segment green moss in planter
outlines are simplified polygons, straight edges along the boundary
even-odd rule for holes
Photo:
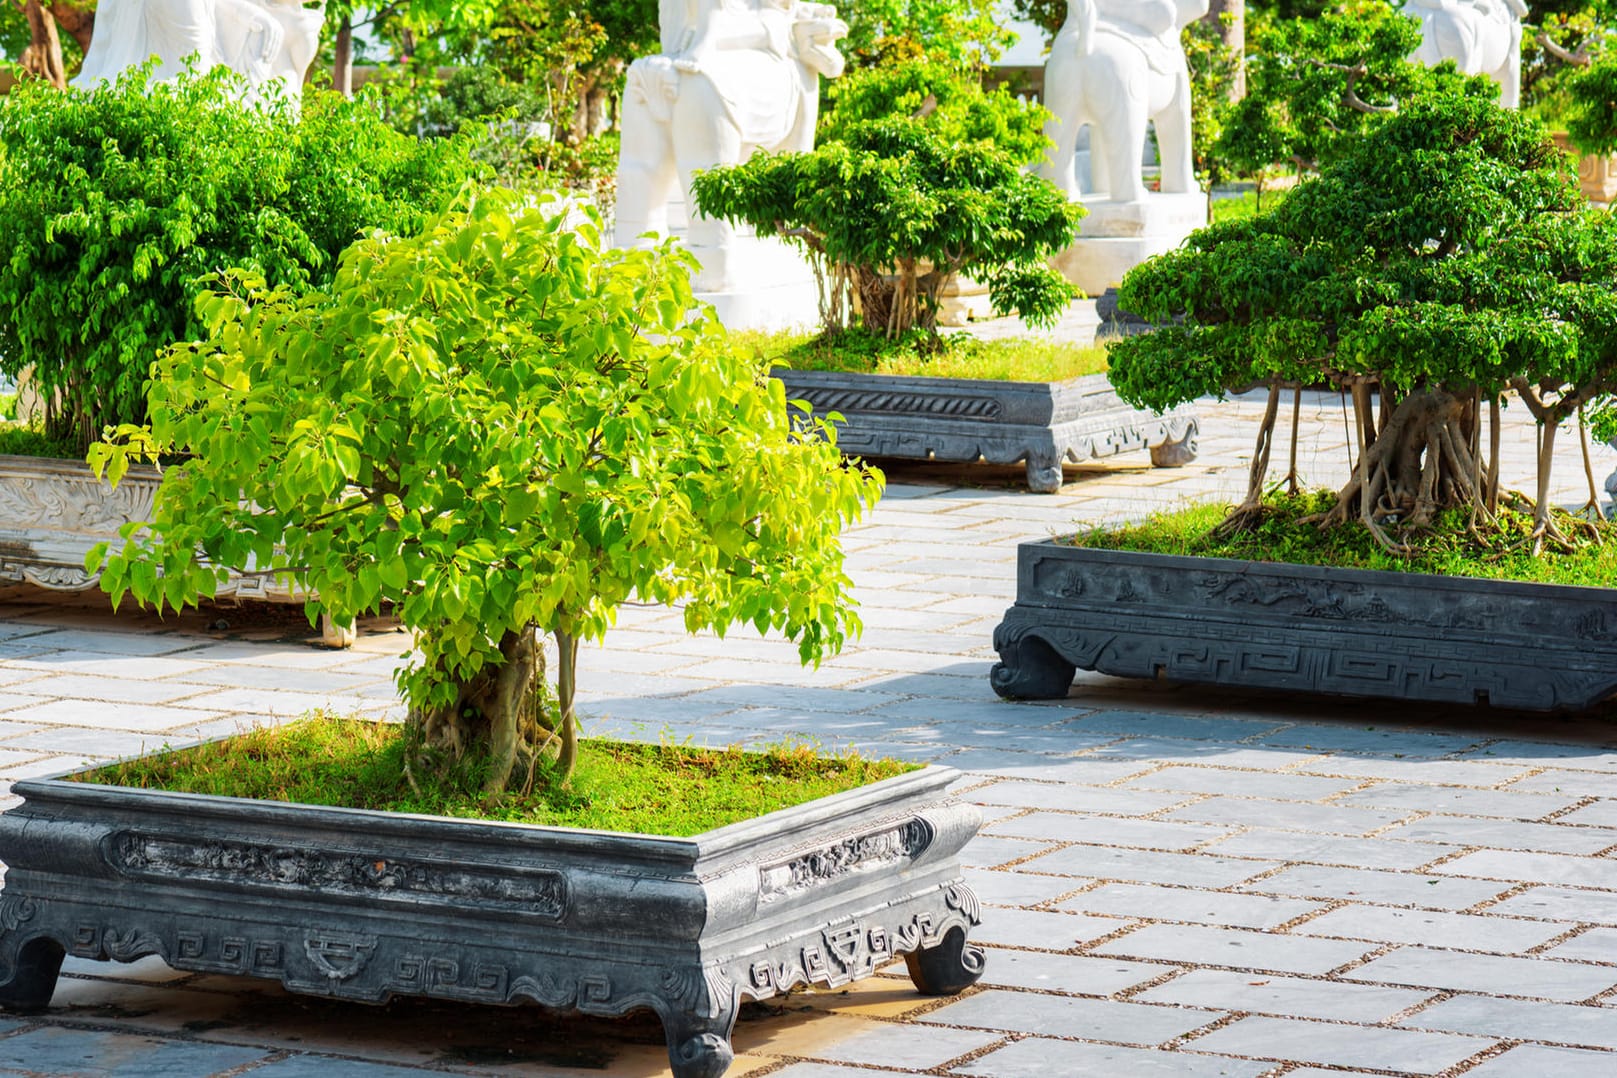
[[[417,775],[417,790],[405,773],[405,727],[316,714],[294,724],[251,731],[232,738],[118,763],[76,776],[78,781],[234,797],[673,836],[688,836],[915,770],[914,764],[822,753],[807,745],[780,745],[755,752],[592,740],[567,787],[536,781],[529,793],[488,797],[475,786],[456,786],[440,776]]]
[[[1448,510],[1441,514],[1433,531],[1413,539],[1415,554],[1405,557],[1390,553],[1364,528],[1349,526],[1320,527],[1308,519],[1328,512],[1338,499],[1336,493],[1323,491],[1295,496],[1276,496],[1266,501],[1262,517],[1250,529],[1228,534],[1218,531],[1229,509],[1225,504],[1204,504],[1153,516],[1145,522],[1107,530],[1096,529],[1071,538],[1075,546],[1168,554],[1410,572],[1598,587],[1617,587],[1617,523],[1577,521],[1563,515],[1562,530],[1583,540],[1570,553],[1549,550],[1534,558],[1532,550],[1533,513],[1503,510],[1499,527],[1474,537],[1467,531],[1465,510]]]
[[[36,428],[21,425],[0,423],[0,455],[10,455],[49,458],[82,459],[83,455],[74,439],[52,437]]]
[[[1101,346],[1082,347],[1071,343],[1027,338],[979,339],[963,333],[934,339],[918,332],[894,342],[860,329],[814,335],[799,333],[732,333],[733,341],[775,364],[801,370],[1031,382],[1058,382],[1107,371],[1107,349]]]

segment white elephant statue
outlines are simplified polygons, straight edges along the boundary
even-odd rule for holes
[[[695,213],[690,186],[694,171],[746,161],[756,149],[795,152],[813,149],[821,77],[840,76],[846,63],[835,45],[849,30],[830,4],[789,0],[662,0],[660,11],[663,54],[638,59],[630,66],[623,100],[615,218],[615,243],[630,247],[646,234],[668,233],[667,203],[682,193],[690,217],[685,242],[703,264],[696,281],[697,291],[724,292],[741,283],[733,280],[728,257],[736,237],[733,225]]]
[[[269,83],[279,80],[283,96],[295,106],[299,99],[306,71],[317,52],[323,14],[320,8],[304,8],[298,0],[102,0],[96,14],[95,32],[73,85],[89,89],[101,82],[113,82],[124,71],[157,57],[153,78],[161,82],[182,72],[187,58],[195,57],[198,70],[224,65],[245,76],[248,100],[259,101]]]
[[[1405,14],[1419,20],[1423,42],[1411,58],[1423,64],[1433,65],[1453,59],[1461,72],[1471,75],[1486,74],[1500,85],[1502,105],[1509,108],[1519,108],[1521,83],[1520,58],[1523,19],[1529,10],[1524,0],[1408,0],[1403,9]]]
[[[1044,81],[1044,104],[1056,115],[1045,130],[1055,145],[1040,172],[1073,199],[1104,194],[1114,202],[1138,202],[1147,196],[1140,169],[1149,120],[1155,127],[1161,163],[1161,191],[1184,194],[1196,190],[1191,147],[1191,103],[1189,75],[1179,31],[1209,10],[1209,0],[1069,0],[1066,20],[1052,43]],[[1093,191],[1082,191],[1075,172],[1075,154],[1079,131],[1088,126]]]

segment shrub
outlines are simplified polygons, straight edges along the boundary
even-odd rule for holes
[[[490,792],[534,783],[551,755],[564,782],[577,752],[572,689],[578,641],[602,636],[623,601],[680,602],[690,630],[741,623],[795,638],[806,662],[836,649],[856,626],[837,534],[879,496],[880,474],[842,462],[829,427],[788,414],[783,388],[694,307],[687,256],[671,250],[604,251],[593,214],[575,223],[527,206],[512,192],[488,192],[436,219],[418,237],[365,239],[345,252],[333,283],[301,297],[237,274],[232,291],[205,294],[197,306],[208,338],[164,353],[150,387],[150,427],[125,427],[117,441],[92,447],[92,462],[118,478],[131,456],[186,455],[184,468],[165,473],[151,525],[104,562],[103,588],[164,606],[211,594],[229,567],[287,574],[314,592],[311,608],[343,622],[386,603],[415,635],[417,659],[401,676],[418,767],[448,760],[478,772]],[[554,698],[547,696],[538,632],[553,636],[558,658]]]
[[[265,111],[236,103],[230,73],[220,71],[149,86],[144,72],[127,73],[114,87],[61,92],[39,83],[21,83],[0,104],[0,251],[0,369],[13,376],[29,366],[46,405],[48,432],[87,443],[107,424],[139,421],[144,415],[143,384],[158,349],[197,332],[192,302],[207,281],[230,266],[243,267],[280,286],[300,291],[330,280],[340,249],[373,228],[408,234],[475,170],[460,142],[424,144],[391,130],[364,105],[328,95],[308,95],[301,123],[284,108]]]
[[[1360,522],[1389,549],[1408,550],[1400,536],[1429,530],[1445,509],[1464,509],[1473,528],[1489,528],[1512,499],[1499,488],[1498,410],[1507,391],[1515,394],[1540,422],[1537,492],[1531,500],[1533,545],[1569,539],[1549,514],[1550,467],[1557,426],[1617,392],[1617,229],[1608,213],[1583,209],[1567,161],[1538,122],[1476,96],[1422,100],[1387,118],[1361,142],[1263,216],[1214,225],[1193,235],[1186,246],[1132,270],[1123,282],[1121,304],[1156,322],[1183,315],[1184,323],[1120,342],[1111,350],[1112,378],[1125,400],[1160,409],[1210,393],[1267,384],[1271,397],[1254,456],[1247,498],[1228,523],[1237,530],[1259,516],[1281,389],[1327,383],[1352,396],[1355,456],[1352,478],[1320,523]]]

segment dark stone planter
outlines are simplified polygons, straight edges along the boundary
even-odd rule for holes
[[[1617,693],[1617,590],[1087,549],[1047,540],[1020,545],[1016,602],[996,629],[994,641],[1001,660],[991,671],[992,684],[1000,695],[1012,698],[1058,698],[1067,695],[1077,668],[1121,676],[1355,696],[1470,703],[1543,711],[1584,708]]]
[[[607,1017],[650,1008],[662,1018],[677,1078],[715,1078],[732,1060],[729,1038],[741,1001],[771,997],[799,984],[840,986],[903,954],[916,987],[928,994],[954,994],[977,980],[983,956],[965,937],[980,918],[977,898],[962,882],[956,854],[977,829],[980,812],[945,795],[953,770],[934,767],[686,839],[467,821],[96,786],[57,780],[20,781],[12,788],[25,802],[0,816],[0,858],[9,866],[0,900],[0,1006],[27,1012],[48,1005],[64,954],[126,962],[155,953],[175,969],[270,977],[294,991],[373,1003],[401,994],[498,1004],[530,1002]]]
[[[1198,421],[1189,409],[1176,409],[1159,417],[1124,404],[1102,374],[1051,384],[790,370],[778,368],[771,372],[784,383],[788,399],[807,400],[818,416],[835,412],[845,417],[838,430],[838,445],[849,455],[1007,464],[1025,461],[1030,490],[1052,493],[1062,485],[1062,461],[1080,462],[1148,448],[1155,466],[1181,466],[1195,458]]]

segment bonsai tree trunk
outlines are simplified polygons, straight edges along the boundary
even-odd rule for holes
[[[499,645],[502,660],[459,685],[452,704],[431,707],[412,706],[406,720],[415,746],[411,774],[441,771],[443,766],[485,768],[481,786],[489,794],[531,790],[539,767],[549,759],[555,782],[564,784],[571,774],[577,755],[577,725],[573,707],[577,640],[559,629],[555,634],[559,655],[557,705],[547,708],[545,658],[534,627],[505,633]]]
[[[344,15],[338,25],[335,36],[334,43],[332,85],[334,89],[346,97],[351,97],[353,92],[353,27],[351,15]]]
[[[1233,53],[1236,63],[1235,74],[1230,86],[1229,95],[1231,100],[1240,100],[1246,93],[1244,35],[1245,0],[1211,0],[1208,13],[1202,19],[1219,28],[1223,45]]]

